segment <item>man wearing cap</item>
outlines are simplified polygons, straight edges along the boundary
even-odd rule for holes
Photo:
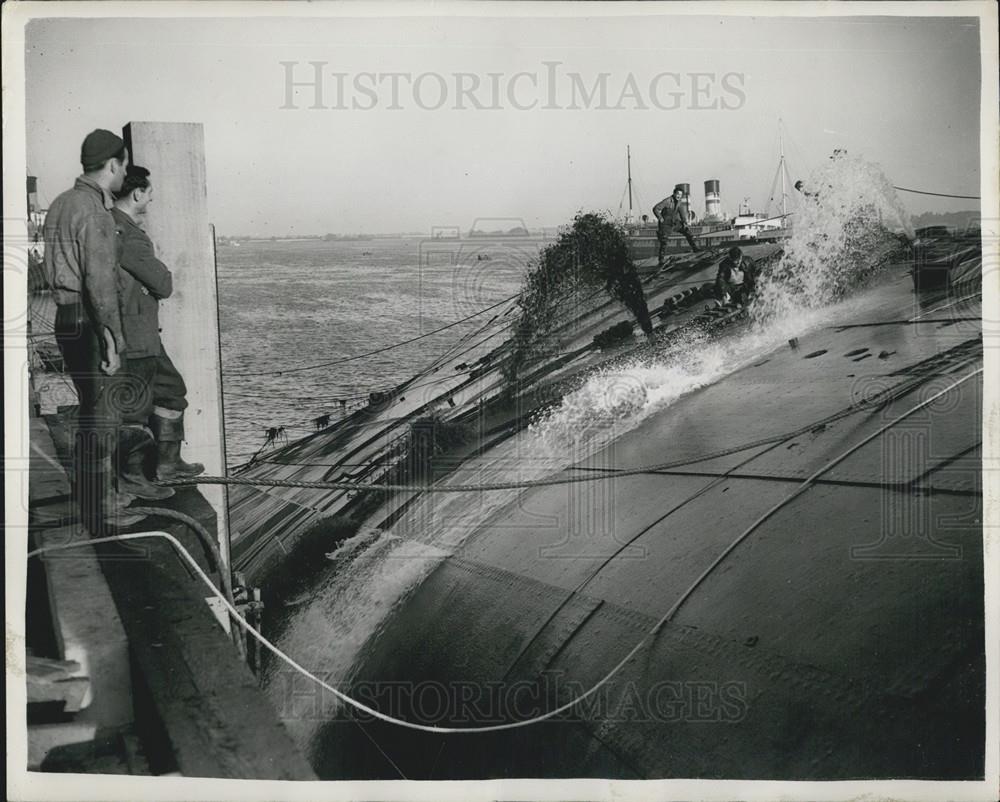
[[[128,396],[128,382],[117,376],[125,346],[118,296],[115,223],[111,215],[112,195],[123,183],[128,156],[124,141],[112,132],[100,128],[87,135],[80,150],[83,174],[76,179],[73,188],[59,195],[50,206],[44,225],[45,250],[43,268],[56,305],[55,336],[80,400],[74,454],[74,490],[84,523],[94,533],[103,530],[108,517],[132,499],[113,488],[111,459],[115,453],[123,398]]]
[[[138,428],[148,436],[145,427],[148,423],[156,440],[156,475],[160,480],[198,475],[205,470],[201,463],[186,463],[180,456],[181,443],[184,437],[183,413],[187,406],[185,383],[164,349],[159,334],[158,301],[170,296],[173,288],[171,271],[156,257],[154,245],[140,224],[153,198],[153,187],[148,169],[131,164],[112,211],[118,234],[119,282],[122,318],[126,338],[128,363],[142,379],[148,391],[144,395],[144,403],[125,419],[127,425]],[[143,460],[136,459],[127,465],[125,476],[129,482],[148,483],[143,472]]]
[[[757,270],[754,261],[743,254],[739,247],[732,247],[729,251],[727,257],[720,262],[717,274],[715,290],[718,300],[725,304],[730,302],[745,305],[756,291]]]
[[[664,265],[667,243],[675,228],[683,234],[691,248],[693,253],[698,253],[699,249],[696,245],[688,225],[687,214],[687,206],[684,202],[684,190],[680,187],[675,187],[673,194],[657,203],[653,208],[653,212],[658,222],[657,229],[658,251],[658,265],[661,269]]]

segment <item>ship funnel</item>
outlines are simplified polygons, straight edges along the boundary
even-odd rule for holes
[[[27,176],[26,187],[27,195],[26,193],[28,217],[28,232],[30,237],[36,241],[38,236],[41,225],[40,213],[37,191],[37,178],[34,176]]]
[[[26,184],[27,196],[27,201],[29,214],[38,210],[37,197],[37,178],[34,176],[27,176]]]
[[[720,182],[716,179],[712,179],[704,181],[705,201],[705,218],[714,220],[721,219]]]

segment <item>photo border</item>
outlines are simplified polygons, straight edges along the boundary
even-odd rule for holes
[[[730,800],[843,800],[861,797],[908,799],[994,800],[1000,787],[1000,744],[998,740],[1000,573],[997,528],[1000,523],[1000,487],[983,483],[986,659],[986,780],[949,782],[884,780],[851,782],[714,780],[500,780],[436,782],[384,781],[329,781],[314,783],[159,777],[147,778],[26,772],[24,626],[26,540],[5,537],[7,634],[7,767],[10,799],[109,800],[237,799],[241,800],[356,799],[471,800],[485,799]],[[990,2],[822,2],[530,3],[383,3],[157,2],[12,2],[3,5],[3,155],[5,259],[14,234],[6,227],[27,218],[24,193],[25,157],[25,26],[31,19],[102,17],[157,18],[411,17],[460,16],[478,19],[498,17],[611,17],[692,16],[943,17],[977,16],[980,20],[981,86],[981,206],[983,219],[995,227],[1000,216],[998,193],[998,76],[997,5]],[[5,343],[5,463],[10,467],[29,456],[27,409],[20,395],[28,365],[24,337]],[[984,348],[984,476],[998,466],[998,349]],[[26,531],[27,471],[5,471],[7,525],[15,532]],[[5,321],[26,302],[26,276],[4,271]],[[993,283],[983,285],[984,316],[1000,311],[1000,287]],[[984,231],[983,241],[996,249],[1000,231]]]

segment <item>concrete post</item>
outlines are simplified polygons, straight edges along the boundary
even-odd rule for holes
[[[145,228],[157,250],[158,258],[172,270],[174,294],[160,304],[161,338],[165,348],[187,384],[189,406],[185,413],[185,444],[182,452],[186,460],[204,463],[208,476],[225,474],[225,457],[218,308],[214,240],[208,217],[203,125],[194,123],[129,122],[123,133],[133,162],[150,170],[155,197],[146,214]],[[229,566],[228,512],[225,487],[201,484],[200,491],[216,511],[220,553]]]

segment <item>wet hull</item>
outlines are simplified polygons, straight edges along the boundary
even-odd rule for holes
[[[601,472],[602,481],[524,490],[477,526],[388,612],[351,667],[354,691],[386,713],[413,721],[451,726],[524,720],[575,698],[599,682],[683,598],[680,609],[615,676],[577,708],[556,720],[494,735],[430,735],[369,721],[334,720],[317,727],[309,743],[313,765],[326,777],[476,778],[513,776],[696,777],[827,779],[902,777],[964,779],[982,776],[984,665],[981,459],[982,375],[950,387],[982,366],[978,301],[916,300],[909,275],[897,270],[824,327],[681,399],[566,472]],[[789,501],[802,482],[896,418],[939,392],[940,398],[851,453],[819,476],[814,486]],[[426,540],[426,523],[404,518],[390,531],[401,539]],[[615,471],[685,459],[689,465],[615,478]],[[702,456],[774,436],[775,441],[708,460]],[[886,404],[847,412],[852,404],[889,391]],[[778,510],[735,547],[734,541],[777,504]]]

